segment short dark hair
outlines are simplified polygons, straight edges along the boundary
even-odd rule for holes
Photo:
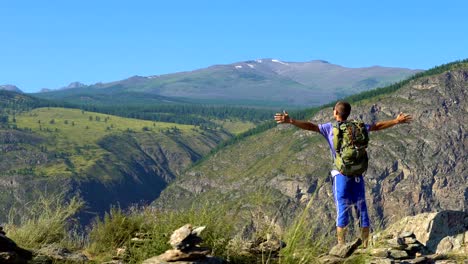
[[[347,119],[351,112],[351,106],[348,102],[344,101],[338,101],[333,109],[337,111],[338,116],[340,116],[343,120],[347,120]]]

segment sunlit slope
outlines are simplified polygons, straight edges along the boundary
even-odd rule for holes
[[[100,213],[117,203],[124,207],[135,202],[150,201],[156,198],[166,185],[191,164],[206,154],[221,141],[230,136],[220,130],[201,129],[194,126],[131,119],[72,109],[46,107],[21,112],[9,117],[9,128],[0,129],[1,148],[3,152],[0,158],[0,168],[2,172],[0,176],[0,202],[5,205],[1,210],[6,210],[14,203],[22,204],[35,197],[38,191],[74,193],[80,193],[88,204],[88,211]]]
[[[194,126],[138,120],[83,111],[76,109],[54,108],[39,108],[16,116],[16,124],[18,128],[29,130],[40,135],[46,139],[41,145],[43,149],[49,152],[55,152],[67,159],[63,162],[59,162],[42,166],[35,166],[37,170],[36,172],[42,175],[53,176],[82,173],[91,167],[98,160],[108,152],[99,145],[99,141],[108,136],[126,133],[137,133],[155,136],[154,140],[163,140],[165,133],[170,133],[176,131],[181,135],[189,137],[194,136],[197,130]]]

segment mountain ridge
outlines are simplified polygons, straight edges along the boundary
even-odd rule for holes
[[[80,95],[107,92],[106,89],[112,89],[114,93],[135,92],[181,99],[188,99],[194,102],[207,102],[219,100],[223,104],[227,102],[241,104],[254,98],[258,103],[250,102],[251,105],[272,104],[277,106],[284,105],[309,106],[320,105],[350,94],[390,84],[421,71],[402,68],[395,68],[376,66],[361,68],[348,68],[318,60],[306,62],[285,62],[275,59],[258,59],[210,66],[205,68],[182,72],[148,76],[133,76],[123,80],[97,84],[66,90],[39,93],[35,96],[46,98],[66,98],[70,99],[73,94],[82,93]],[[73,100],[79,100],[76,96]]]
[[[23,93],[23,91],[16,86],[14,85],[8,84],[4,84],[6,85],[0,85],[0,90],[13,91],[11,92]]]

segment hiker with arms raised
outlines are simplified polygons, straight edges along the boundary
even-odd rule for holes
[[[305,130],[310,130],[322,134],[328,142],[331,150],[334,161],[334,166],[331,174],[333,177],[333,191],[337,214],[336,222],[338,245],[345,245],[346,227],[349,222],[349,211],[355,205],[359,219],[359,225],[361,229],[362,246],[367,248],[370,228],[370,222],[365,197],[365,192],[363,174],[367,170],[368,158],[366,149],[369,139],[368,132],[386,129],[398,124],[407,123],[412,122],[412,116],[401,113],[393,120],[383,121],[370,125],[358,120],[347,120],[351,110],[351,106],[348,102],[338,101],[333,110],[333,115],[336,123],[315,124],[311,122],[307,121],[296,120],[292,118],[285,112],[276,114],[275,119],[277,123],[288,123]]]

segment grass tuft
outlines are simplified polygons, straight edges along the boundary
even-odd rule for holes
[[[83,208],[84,202],[80,197],[76,196],[70,199],[66,199],[64,194],[48,195],[40,194],[37,200],[26,204],[22,207],[18,208],[13,208],[9,211],[8,220],[5,229],[9,237],[15,241],[19,246],[31,249],[38,249],[49,244],[57,244],[69,248],[78,248],[82,246],[84,241],[73,228],[76,223],[75,215]]]

